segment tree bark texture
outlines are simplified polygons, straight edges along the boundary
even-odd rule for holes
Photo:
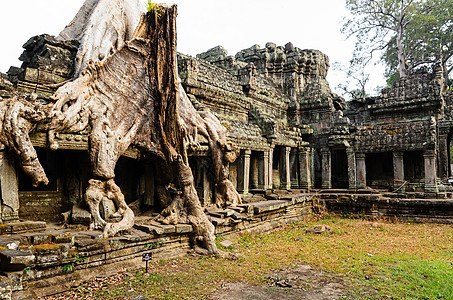
[[[56,39],[63,40],[76,40],[80,42],[80,46],[75,61],[75,77],[78,77],[90,60],[101,61],[105,59],[125,44],[126,41],[132,40],[134,32],[139,23],[141,16],[145,11],[144,6],[144,2],[140,0],[87,0],[74,18],[59,35]]]
[[[190,222],[194,228],[194,242],[210,253],[217,252],[214,242],[214,228],[204,213],[195,190],[192,173],[188,163],[186,145],[188,138],[187,132],[191,132],[194,128],[187,126],[180,114],[186,113],[185,106],[179,106],[180,95],[176,59],[176,7],[162,7],[143,16],[132,40],[101,62],[90,61],[79,77],[59,89],[54,96],[57,100],[52,111],[52,121],[48,127],[51,148],[57,149],[58,145],[54,138],[55,132],[77,132],[90,130],[90,154],[93,176],[84,195],[94,219],[93,228],[104,228],[104,236],[110,236],[133,225],[133,212],[125,205],[124,197],[114,182],[114,169],[117,161],[131,144],[152,155],[166,175],[162,185],[173,184],[181,193],[166,201],[169,205],[162,213],[162,219],[169,223]],[[123,217],[119,223],[108,224],[101,218],[99,212],[99,204],[103,197],[107,197],[115,201]],[[190,112],[198,114],[189,101]],[[206,128],[206,122],[202,120],[201,128]],[[158,193],[168,196],[166,190]]]
[[[24,172],[31,177],[33,186],[37,186],[41,183],[47,185],[49,182],[44,170],[38,159],[36,151],[33,146],[29,137],[29,132],[35,127],[34,124],[42,122],[47,118],[43,107],[39,105],[34,105],[30,102],[19,98],[12,98],[12,99],[0,101],[0,150],[7,148],[15,153]]]
[[[207,111],[197,112],[183,90],[177,74],[176,51],[176,6],[169,7],[161,6],[141,17],[138,28],[135,23],[136,15],[142,11],[133,7],[138,3],[121,0],[87,0],[72,23],[60,35],[60,39],[76,39],[81,43],[77,60],[78,69],[73,80],[60,87],[53,96],[55,102],[50,109],[26,100],[14,99],[0,102],[0,150],[7,147],[16,153],[25,172],[32,177],[34,185],[47,184],[48,180],[28,136],[31,130],[47,131],[50,149],[56,150],[59,146],[54,136],[58,133],[89,133],[89,153],[93,172],[84,196],[93,217],[92,228],[103,229],[105,238],[133,226],[134,214],[125,202],[124,195],[114,181],[114,169],[119,158],[132,144],[153,159],[162,176],[156,178],[158,197],[164,208],[160,218],[166,224],[191,223],[194,229],[194,247],[207,254],[217,252],[214,240],[214,228],[205,214],[196,193],[192,172],[188,164],[187,147],[198,147],[198,133],[208,139],[214,164],[216,187],[216,203],[220,206],[227,204],[236,205],[242,200],[228,178],[229,164],[235,160],[238,153],[237,149],[226,141],[226,129],[213,114]],[[99,204],[105,196],[114,201],[122,218],[118,223],[107,223],[99,214]],[[118,19],[118,12],[124,13],[123,19]],[[172,194],[167,187],[171,187],[178,192]],[[102,12],[108,6],[111,14]],[[134,33],[129,40],[133,27]]]

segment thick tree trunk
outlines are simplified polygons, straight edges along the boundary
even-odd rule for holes
[[[132,40],[134,32],[139,23],[141,16],[145,11],[144,2],[140,0],[87,0],[83,5],[75,17],[71,22],[59,35],[56,39],[63,40],[76,40],[80,42],[80,46],[75,61],[75,66],[74,77],[78,77],[90,60],[97,61],[102,61],[124,45],[126,41]]]
[[[406,58],[404,50],[402,41],[403,37],[403,30],[402,25],[400,25],[397,31],[397,37],[396,39],[397,47],[398,65],[398,69],[400,77],[401,78],[405,77],[407,75]]]
[[[181,194],[173,199],[169,207],[163,212],[168,214],[168,222],[190,221],[195,231],[195,242],[211,253],[216,253],[213,227],[202,210],[194,185],[191,170],[188,165],[186,149],[186,129],[180,120],[179,111],[179,86],[177,74],[176,51],[176,6],[160,8],[143,16],[132,40],[102,62],[88,64],[79,77],[59,89],[55,96],[58,100],[54,107],[49,136],[54,149],[59,148],[52,137],[57,131],[74,132],[80,131],[91,125],[90,154],[94,179],[90,180],[85,199],[94,218],[93,228],[104,228],[104,236],[110,236],[133,225],[133,214],[124,201],[124,197],[114,182],[114,168],[119,157],[133,144],[160,159],[165,172],[169,172],[173,185],[181,190]],[[98,206],[103,196],[114,200],[119,208],[123,218],[119,223],[108,224],[99,215]]]

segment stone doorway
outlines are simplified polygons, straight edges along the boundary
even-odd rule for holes
[[[375,188],[381,188],[385,189],[392,190],[393,186],[394,179],[393,164],[393,156],[392,152],[383,152],[381,153],[367,153],[365,158],[366,168],[366,181],[368,186]]]
[[[332,188],[346,189],[349,187],[348,174],[348,163],[346,149],[344,148],[339,148],[337,149],[332,149],[331,155],[332,155],[331,168],[332,166],[331,173],[331,180]]]

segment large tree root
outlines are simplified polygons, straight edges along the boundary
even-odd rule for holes
[[[45,119],[44,109],[39,105],[32,106],[31,103],[15,98],[12,99],[0,101],[0,148],[7,147],[15,153],[24,172],[32,179],[32,183],[35,187],[42,183],[47,185],[49,181],[41,164],[38,159],[36,151],[33,146],[29,137],[29,133],[34,123],[41,122]]]

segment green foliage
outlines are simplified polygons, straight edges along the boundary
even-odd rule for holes
[[[386,73],[388,77],[398,71],[402,77],[410,71],[422,65],[431,65],[435,62],[441,62],[444,68],[444,75],[448,79],[448,74],[453,68],[452,58],[453,54],[453,0],[412,0],[408,1],[394,0],[346,0],[346,6],[352,16],[345,20],[342,30],[349,37],[355,37],[357,41],[353,55],[352,65],[358,62],[368,64],[375,53],[381,53],[381,58],[387,66]]]
[[[387,86],[388,87],[393,87],[394,83],[398,81],[400,78],[400,77],[399,73],[395,71],[394,73],[389,76],[388,77],[387,82],[386,80]]]
[[[161,11],[160,13],[161,7],[157,4],[152,2],[152,0],[148,0],[147,3],[147,8],[148,12],[151,12],[154,11],[159,19],[160,15],[161,17]]]
[[[66,264],[63,268],[63,272],[69,272],[73,271],[74,265],[75,264],[70,263],[72,264]]]
[[[157,241],[159,242],[155,241],[157,242],[145,244],[144,246],[145,248],[149,248],[153,249],[158,247],[156,246],[162,246],[163,244],[163,242],[161,241]]]
[[[259,235],[246,234],[236,240],[232,240],[237,246],[227,252],[236,257],[225,258],[205,257],[190,255],[176,259],[152,261],[149,265],[150,273],[145,273],[143,268],[119,273],[115,276],[101,279],[94,284],[80,285],[71,297],[79,299],[124,299],[138,294],[155,299],[209,299],[218,292],[219,287],[228,282],[244,284],[248,287],[268,285],[268,278],[280,270],[292,270],[307,264],[323,272],[322,285],[331,281],[337,283],[346,299],[453,299],[453,286],[450,281],[453,276],[453,227],[446,225],[426,224],[390,223],[383,221],[368,221],[361,219],[345,219],[329,215],[327,217],[306,222],[294,223],[273,232]],[[321,224],[329,225],[331,231],[321,234],[308,234],[305,230]],[[303,284],[307,284],[306,288],[311,288],[307,279]]]
[[[418,8],[418,13],[413,16],[406,26],[402,44],[407,61],[408,69],[413,70],[423,66],[430,66],[434,63],[438,62],[442,64],[444,69],[444,76],[448,79],[448,74],[452,72],[453,64],[452,58],[453,54],[453,2],[444,0],[426,0],[421,3]],[[393,36],[389,42],[382,57],[387,66],[387,74],[389,75],[396,71],[398,64],[396,57],[396,36]]]

